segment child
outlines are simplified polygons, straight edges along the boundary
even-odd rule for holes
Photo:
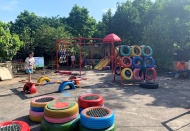
[[[146,64],[144,59],[144,55],[140,61],[141,67],[139,72],[139,76],[142,77],[143,74],[144,81],[145,83],[146,68],[147,70]]]
[[[71,68],[74,68],[75,66],[75,58],[76,60],[74,53],[73,53],[71,57]]]
[[[31,82],[31,75],[33,72],[34,67],[35,69],[35,60],[33,56],[34,56],[34,53],[33,52],[29,52],[29,57],[26,58],[25,63],[25,68],[26,72],[28,75],[28,82]]]

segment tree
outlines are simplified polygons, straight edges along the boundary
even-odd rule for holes
[[[17,52],[20,48],[22,46],[23,42],[20,41],[19,36],[15,34],[11,34],[7,24],[3,23],[0,20],[0,48],[1,46],[0,51],[0,60],[7,61],[12,60],[13,57]]]

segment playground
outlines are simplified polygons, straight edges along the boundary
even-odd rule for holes
[[[120,80],[117,76],[116,82],[113,82],[113,76],[110,71],[96,71],[93,70],[89,71],[82,71],[85,77],[89,78],[87,81],[83,82],[74,90],[69,89],[64,91],[60,93],[57,92],[58,86],[57,84],[51,84],[44,86],[37,86],[37,93],[33,94],[25,94],[23,91],[23,83],[17,82],[27,77],[26,75],[22,75],[13,79],[10,81],[5,81],[1,82],[0,89],[0,103],[1,107],[0,112],[0,121],[17,120],[21,120],[26,122],[30,125],[31,131],[40,131],[40,123],[31,122],[28,116],[30,106],[30,102],[33,98],[46,95],[56,96],[58,100],[63,101],[76,101],[81,94],[92,93],[98,94],[103,96],[105,100],[104,106],[109,108],[113,110],[115,114],[116,130],[119,131],[123,131],[127,130],[134,131],[146,131],[150,130],[159,131],[164,131],[173,130],[186,131],[190,129],[189,124],[190,123],[188,110],[190,103],[189,99],[190,97],[188,93],[190,89],[188,87],[190,80],[175,80],[172,78],[165,76],[157,76],[156,81],[160,83],[159,89],[147,89],[141,88],[137,85],[128,83],[123,86],[120,86]],[[50,79],[54,80],[63,78],[64,79],[68,79],[68,76],[60,76],[62,75],[52,76],[51,73],[51,69],[46,75],[50,76]],[[33,81],[36,81],[38,77],[42,74],[40,72],[33,75]]]

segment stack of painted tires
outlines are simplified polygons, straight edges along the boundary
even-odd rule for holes
[[[116,125],[114,121],[115,121],[114,118],[114,114],[112,110],[108,108],[104,107],[91,107],[84,109],[80,114],[80,121],[79,130],[82,131],[115,131],[116,129]]]
[[[26,122],[22,121],[8,121],[0,123],[0,131],[30,131],[30,127]]]
[[[75,102],[63,102],[53,101],[55,102],[50,102],[49,104],[45,106],[44,113],[44,119],[42,119],[41,124],[42,130],[45,131],[77,131],[78,129],[80,116],[79,113],[79,108],[77,103]]]
[[[98,106],[102,107],[104,104],[104,100],[102,96],[97,94],[86,94],[79,96],[78,101],[79,108],[79,112],[80,112],[84,109],[88,108],[89,107],[93,107]]]
[[[154,70],[155,60],[151,57],[153,53],[151,46],[135,46],[137,45],[131,46],[123,45],[119,47],[116,47],[115,51],[116,55],[115,54],[116,62],[117,60],[119,66],[116,67],[116,75],[120,75],[126,80],[130,80],[134,78],[136,80],[141,80],[143,79],[143,75],[142,77],[139,77],[139,73],[141,66],[140,61],[142,60],[142,56],[144,58],[143,60],[145,61],[147,69],[146,78],[146,79],[151,80],[155,79],[157,74],[155,68]],[[120,65],[122,69],[120,72]]]
[[[36,122],[41,122],[41,121],[44,116],[44,108],[48,103],[53,101],[57,99],[56,98],[52,96],[40,96],[42,97],[38,97],[31,100],[30,105],[29,117],[31,121]]]

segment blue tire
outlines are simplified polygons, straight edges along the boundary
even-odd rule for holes
[[[84,108],[80,108],[79,106],[79,113],[81,113],[83,109]],[[101,106],[104,107],[104,104]]]
[[[142,49],[142,55],[147,57],[152,55],[153,53],[153,51],[151,47],[149,46],[143,46]],[[146,53],[146,50],[149,50],[149,53]]]
[[[155,64],[155,60],[151,57],[146,57],[145,60],[147,68],[153,68]],[[149,62],[148,61],[150,61],[150,65]]]
[[[75,89],[75,86],[73,82],[64,82],[62,83],[61,83],[58,89],[58,92],[60,92],[64,91],[65,87],[68,86],[71,88],[69,89]]]
[[[130,47],[126,45],[122,45],[119,50],[120,56],[130,56],[132,52]]]
[[[132,61],[134,68],[141,68],[141,64],[139,65],[138,66],[137,62],[142,60],[142,58],[138,56],[137,56],[133,58]]]
[[[36,107],[30,106],[30,109],[35,112],[44,112],[44,107]]]
[[[113,111],[111,109],[104,107],[89,107],[91,108],[87,108],[83,110],[80,114],[80,119],[81,125],[89,129],[94,129],[98,130],[99,129],[103,129],[111,127],[114,123],[114,119],[115,117]],[[101,111],[106,111],[106,115],[104,114],[105,112],[103,114],[105,115],[103,115],[99,112],[103,112]],[[98,116],[94,116],[95,113]],[[90,112],[95,112],[91,114],[90,113]]]

